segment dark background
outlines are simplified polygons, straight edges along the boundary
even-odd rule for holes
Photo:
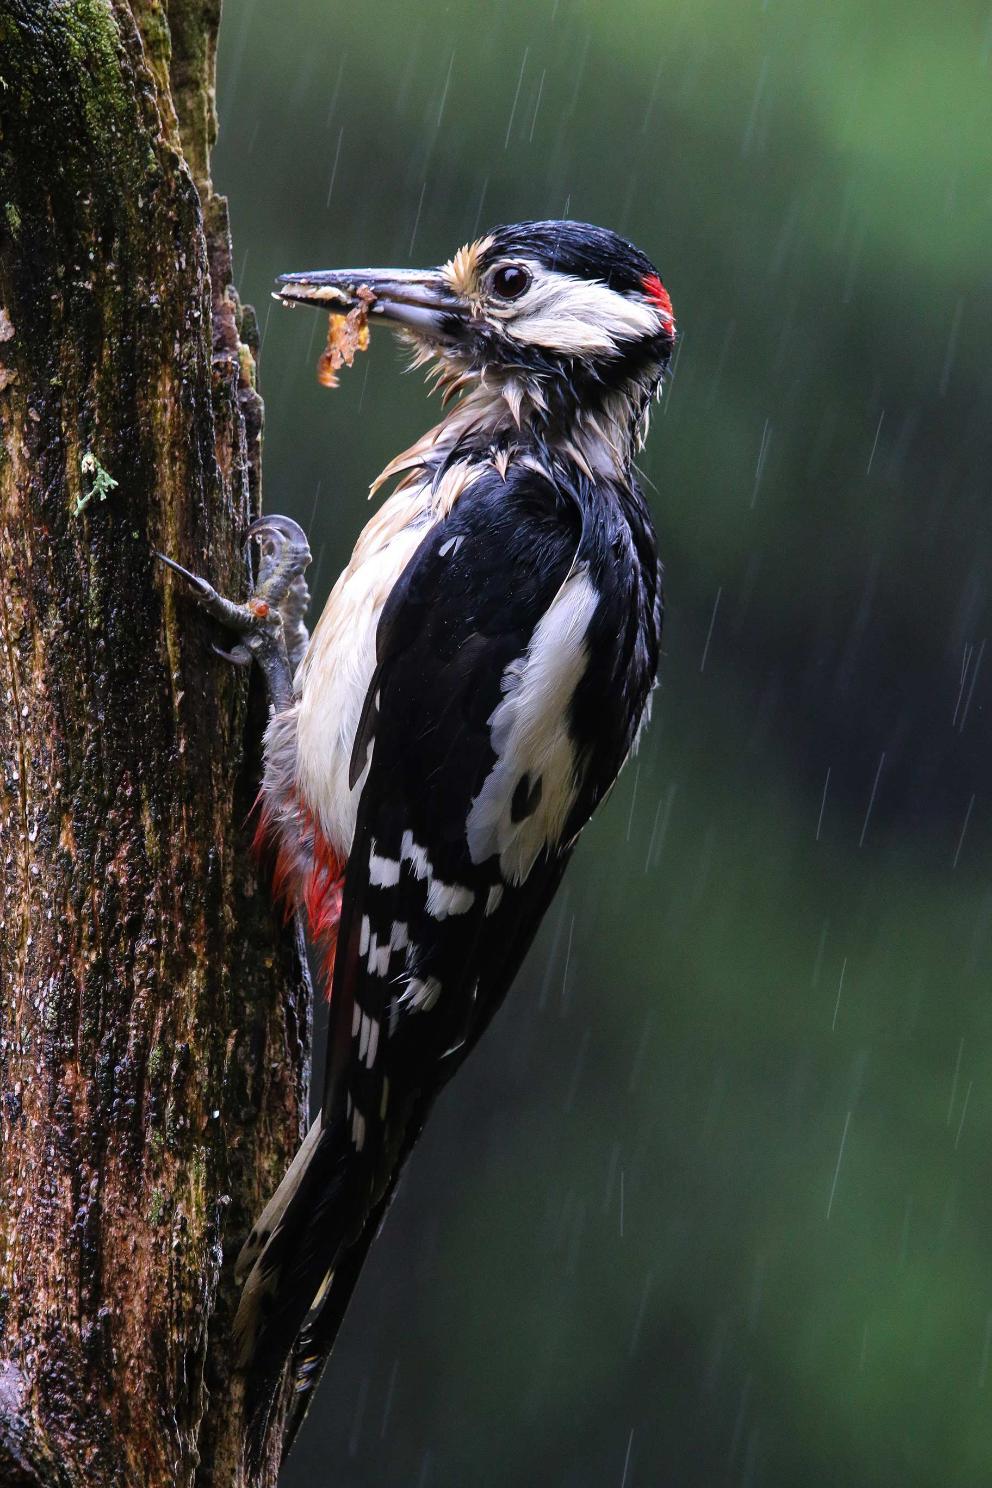
[[[486,225],[568,214],[619,228],[658,262],[680,319],[681,347],[642,462],[667,567],[666,653],[651,731],[592,829],[502,1016],[433,1115],[367,1270],[284,1483],[339,1488],[756,1484],[969,1487],[992,1481],[992,1091],[989,557],[992,39],[989,6],[810,0],[571,0],[274,5],[227,0],[222,35],[216,182],[231,198],[238,285],[261,313],[267,508],[294,514],[312,534],[316,599],[321,604],[365,517],[368,481],[439,414],[384,334],[333,393],[314,380],[325,319],[274,307],[267,294],[278,271],[356,264],[437,263]]]

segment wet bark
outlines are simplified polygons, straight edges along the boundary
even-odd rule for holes
[[[258,506],[261,406],[253,387],[253,318],[233,294],[226,206],[209,184],[209,152],[214,134],[213,71],[220,0],[0,0],[0,1038],[0,1484],[30,1487],[241,1486],[241,1397],[229,1363],[233,1255],[298,1143],[305,1096],[310,1004],[292,936],[277,920],[248,848],[263,703],[257,688],[211,652],[214,630],[152,557],[161,548],[237,596],[247,583],[242,537]],[[268,1464],[254,1483],[275,1483],[278,1422]]]

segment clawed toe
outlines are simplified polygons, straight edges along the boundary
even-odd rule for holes
[[[191,587],[199,598],[208,601],[217,597],[216,592],[208,582],[184,567],[165,554],[157,550],[153,550],[154,556],[174,572],[183,578]]]
[[[304,621],[311,597],[304,575],[312,558],[307,538],[301,527],[291,518],[275,514],[258,518],[249,528],[247,540],[257,542],[260,550],[258,577],[253,598],[278,610],[282,618],[286,647],[290,665],[294,672],[301,660],[309,639]]]
[[[243,632],[257,628],[256,617],[248,607],[233,602],[220,595],[207,580],[187,569],[165,554],[154,550],[155,557],[184,580],[190,587],[196,600],[210,613],[223,623],[236,631]]]
[[[214,644],[211,649],[220,658],[233,665],[241,667],[250,666],[252,659],[251,651],[245,646],[240,644],[228,650]]]
[[[303,575],[312,558],[306,536],[296,522],[285,516],[273,515],[260,518],[249,527],[248,540],[259,544],[258,579],[246,604],[234,603],[218,593],[209,582],[158,551],[154,555],[189,586],[195,599],[205,610],[238,635],[240,641],[228,651],[214,645],[214,652],[234,665],[247,666],[254,657],[264,671],[272,703],[278,710],[292,703],[292,678],[309,640],[304,621],[310,595]]]
[[[262,556],[259,577],[260,584],[269,577],[265,567],[279,561],[291,565],[295,564],[297,572],[302,572],[312,559],[307,538],[302,528],[292,519],[283,515],[267,514],[256,519],[248,529],[248,539],[258,541]]]

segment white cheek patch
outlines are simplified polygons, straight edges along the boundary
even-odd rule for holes
[[[646,301],[639,301],[611,289],[604,283],[546,270],[534,263],[532,286],[517,304],[513,315],[501,320],[506,333],[522,343],[546,347],[565,354],[584,355],[614,355],[626,343],[657,335],[662,328],[659,312]]]
[[[509,883],[522,883],[543,847],[557,845],[576,795],[578,767],[568,729],[568,709],[587,662],[585,640],[599,595],[584,569],[579,569],[568,579],[535,629],[526,653],[506,668],[502,684],[504,697],[488,720],[497,761],[471,806],[466,827],[470,856],[476,865],[498,853],[502,877]],[[526,776],[535,798],[532,811],[514,821],[514,797]]]

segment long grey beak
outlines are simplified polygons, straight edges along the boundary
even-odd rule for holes
[[[282,275],[276,280],[279,287],[273,296],[286,304],[306,304],[328,311],[348,311],[360,302],[358,290],[368,290],[373,298],[369,303],[370,321],[379,318],[388,323],[430,336],[445,338],[455,335],[464,321],[465,309],[439,270],[373,269],[374,268],[312,271]]]

